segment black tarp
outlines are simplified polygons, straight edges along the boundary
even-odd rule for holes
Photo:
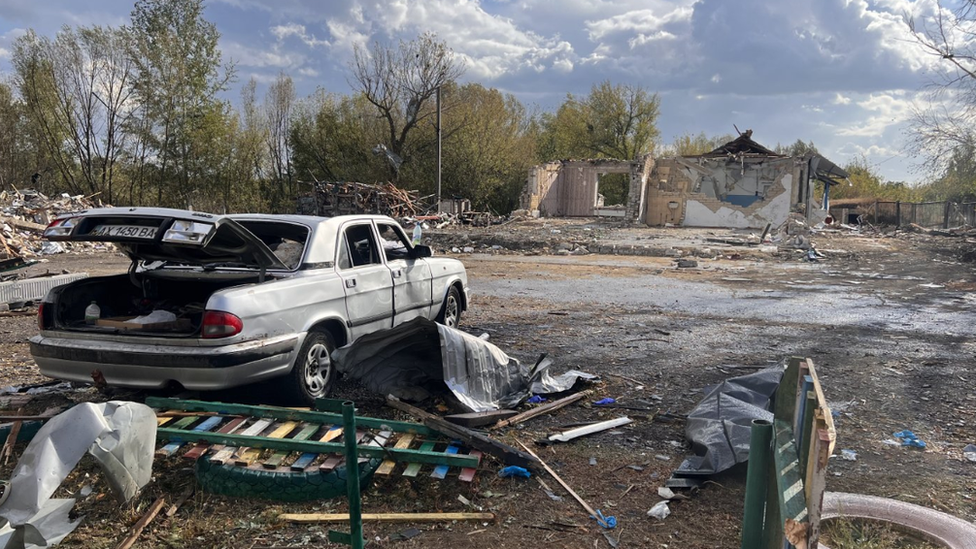
[[[781,365],[750,374],[729,379],[710,389],[704,398],[688,415],[685,431],[686,438],[692,445],[695,456],[687,457],[674,473],[674,477],[689,476],[709,476],[728,469],[739,463],[748,462],[752,420],[759,419],[773,421],[772,400],[782,377],[784,369]]]

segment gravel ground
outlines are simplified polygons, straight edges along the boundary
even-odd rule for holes
[[[466,263],[474,298],[461,326],[474,334],[489,332],[492,343],[528,363],[545,351],[555,360],[555,370],[577,368],[604,376],[593,397],[660,401],[653,413],[633,412],[633,425],[539,451],[591,505],[617,517],[620,547],[724,548],[738,546],[744,474],[734,469],[672,507],[672,515],[660,523],[644,514],[658,499],[655,492],[688,451],[681,422],[654,421],[655,412],[687,413],[701,397],[703,388],[741,372],[728,365],[764,366],[794,355],[812,357],[837,417],[838,448],[857,451],[858,461],[831,460],[827,489],[892,497],[942,510],[971,521],[976,520],[974,466],[962,457],[962,447],[976,441],[973,377],[976,282],[973,265],[959,260],[976,246],[964,239],[910,235],[862,235],[839,233],[813,237],[826,259],[813,263],[800,260],[802,253],[761,251],[757,247],[727,246],[707,239],[748,236],[725,231],[636,229],[579,220],[514,223],[501,227],[434,232],[432,243],[442,251],[465,243],[479,253],[455,255]],[[545,543],[560,547],[607,547],[602,531],[564,494],[563,501],[552,501],[534,480],[499,479],[491,462],[473,483],[396,478],[380,481],[365,495],[364,508],[370,512],[465,511],[458,494],[499,515],[496,523],[417,525],[423,534],[406,542],[388,538],[408,525],[367,525],[366,534],[378,547],[520,547]],[[326,527],[290,526],[275,521],[278,512],[343,510],[343,501],[282,505],[197,494],[173,517],[156,519],[135,547],[325,547]],[[90,463],[64,484],[65,493],[95,482],[96,493],[78,504],[87,521],[62,544],[70,548],[115,546],[123,531],[158,494],[177,495],[189,481],[186,464],[175,458],[156,463],[156,479],[134,508],[120,509],[103,496],[106,487]],[[41,382],[25,343],[35,330],[33,316],[0,317],[0,355],[3,386]],[[536,440],[566,424],[616,417],[614,412],[583,404],[532,421],[503,435],[507,442]],[[556,249],[635,243],[667,255],[696,256],[697,268],[676,269],[674,257],[602,255],[556,256]],[[126,267],[124,258],[109,254],[56,257],[34,268],[113,273]],[[367,415],[390,416],[380,400],[350,383],[340,383],[337,396],[355,398]],[[31,406],[42,407],[106,397],[89,389],[45,397]],[[925,450],[889,446],[884,442],[901,429],[910,429],[929,444]],[[260,399],[260,391],[240,391],[220,398]]]

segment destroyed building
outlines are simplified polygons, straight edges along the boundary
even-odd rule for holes
[[[702,155],[664,157],[656,159],[648,157],[634,161],[599,160],[555,162],[531,168],[522,207],[529,210],[538,210],[540,216],[614,216],[653,226],[679,226],[745,228],[761,228],[767,223],[778,225],[784,222],[792,211],[801,213],[811,220],[821,221],[827,214],[820,206],[822,197],[815,190],[819,181],[822,188],[828,189],[847,176],[846,172],[819,154],[788,156],[777,153],[752,140],[752,131],[748,130],[732,141]],[[602,173],[630,173],[630,185],[625,206],[605,209],[599,201],[599,183]]]

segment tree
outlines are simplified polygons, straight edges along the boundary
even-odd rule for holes
[[[264,134],[271,167],[270,179],[274,182],[273,207],[276,210],[281,208],[286,197],[294,197],[295,191],[291,161],[292,153],[289,144],[289,140],[292,112],[295,99],[294,83],[290,77],[280,72],[275,81],[271,84],[265,97],[264,112],[266,119],[266,130]]]
[[[800,139],[799,139],[791,145],[785,146],[778,144],[774,147],[774,151],[785,156],[800,157],[810,154],[819,154],[819,152],[812,141],[805,143]]]
[[[0,135],[0,188],[8,189],[12,187],[19,188],[31,181],[31,176],[37,172],[35,161],[38,156],[25,119],[24,104],[15,97],[12,88],[4,82],[0,82],[0,128],[4,128]]]
[[[27,106],[31,124],[41,129],[44,145],[56,163],[61,176],[71,193],[102,194],[102,199],[111,202],[113,198],[116,163],[125,145],[124,127],[133,109],[131,104],[133,65],[126,53],[127,33],[118,29],[96,27],[74,29],[64,27],[53,41],[30,31],[15,42],[13,61],[19,88]]]
[[[709,138],[703,131],[696,135],[689,133],[679,136],[675,140],[672,144],[665,148],[664,153],[665,156],[692,156],[704,154],[710,152],[723,145],[735,139],[733,136],[729,135],[716,136]]]
[[[195,143],[194,138],[212,135],[211,129],[204,126],[222,119],[217,113],[225,111],[217,97],[233,77],[233,67],[223,64],[218,44],[219,34],[214,24],[203,18],[203,0],[138,0],[132,13],[131,52],[137,71],[135,91],[143,107],[141,114],[145,118],[143,128],[147,133],[143,137],[155,165],[158,204],[187,205],[196,186],[207,186],[206,180],[193,180],[193,167],[207,161],[201,156],[208,147]]]
[[[831,187],[831,200],[862,198],[877,200],[906,201],[918,200],[918,190],[901,183],[886,182],[863,155],[856,157],[843,168],[849,175],[847,181]]]
[[[554,156],[544,160],[574,158],[612,158],[630,160],[652,152],[659,133],[655,123],[659,114],[659,97],[640,86],[618,85],[605,81],[593,86],[589,95],[579,100],[570,94],[554,114],[543,118],[544,131],[540,138],[540,149]]]
[[[976,33],[976,0],[960,0],[953,9],[943,6],[941,1],[937,3],[933,16],[917,19],[912,17],[907,20],[909,28],[921,51],[941,60],[929,88],[931,95],[926,102],[929,106],[915,107],[909,129],[908,152],[914,156],[922,158],[921,167],[930,173],[945,173],[952,161],[976,139],[973,129],[976,118],[976,43],[971,39]]]
[[[377,42],[368,50],[359,46],[355,48],[352,65],[352,83],[375,108],[384,122],[387,134],[382,144],[394,155],[390,164],[390,175],[393,180],[399,180],[399,162],[406,163],[411,162],[411,152],[408,146],[408,136],[418,125],[434,116],[433,109],[426,108],[439,88],[457,79],[463,74],[464,68],[451,49],[443,42],[438,42],[434,34],[426,33],[409,42],[400,41],[397,48],[386,47]]]

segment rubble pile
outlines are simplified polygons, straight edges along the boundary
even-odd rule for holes
[[[0,259],[28,258],[72,251],[113,251],[114,247],[94,242],[60,243],[43,241],[41,237],[44,230],[49,223],[61,214],[104,206],[82,195],[71,196],[66,193],[53,198],[33,190],[0,191]]]
[[[414,217],[424,213],[430,208],[423,198],[419,196],[419,192],[400,189],[391,183],[369,184],[354,182],[317,182],[313,184],[313,191],[300,195],[297,200],[297,213],[304,215],[333,216],[355,214],[379,214],[397,218]]]

